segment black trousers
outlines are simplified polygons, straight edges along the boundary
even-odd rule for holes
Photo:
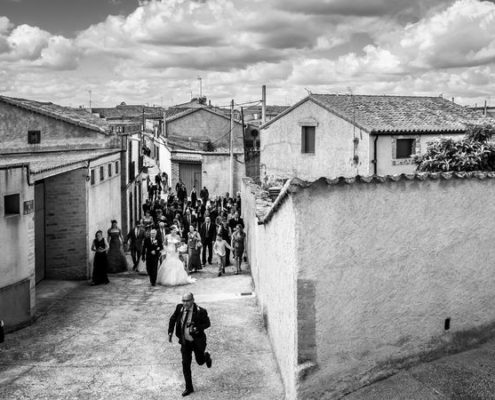
[[[146,260],[146,269],[149,276],[150,281],[151,285],[156,283],[157,275],[158,264],[159,260],[159,256],[155,256],[153,257],[147,257]]]
[[[185,381],[186,389],[193,390],[192,378],[191,374],[192,354],[194,351],[195,358],[198,365],[203,365],[206,361],[206,355],[205,351],[206,347],[206,340],[196,340],[191,342],[184,340],[181,346],[182,361],[183,373]]]
[[[202,261],[206,266],[206,251],[208,248],[208,263],[210,263],[211,265],[212,260],[213,246],[213,242],[211,241],[205,241],[204,243],[203,241],[202,256]]]
[[[141,251],[134,246],[133,247],[132,245],[130,249],[133,262],[133,266],[136,267],[138,264],[141,257]]]

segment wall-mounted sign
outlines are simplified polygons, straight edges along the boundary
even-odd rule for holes
[[[34,212],[34,200],[30,200],[28,201],[24,201],[24,215],[29,214]]]

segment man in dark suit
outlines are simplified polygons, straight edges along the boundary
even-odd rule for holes
[[[137,266],[141,257],[142,250],[145,237],[145,230],[142,221],[140,220],[133,229],[132,228],[126,237],[126,243],[128,243],[132,258],[133,262],[133,270],[137,270]]]
[[[214,239],[215,241],[216,233],[216,227],[214,223],[212,223],[210,217],[206,215],[205,221],[201,226],[200,230],[200,234],[202,241],[203,248],[202,251],[202,259],[203,265],[206,265],[206,248],[208,248],[208,262],[210,265],[212,261],[213,243]]]
[[[156,229],[151,229],[150,236],[151,237],[144,239],[142,260],[145,261],[146,259],[146,267],[150,280],[151,286],[156,286],[157,273],[159,260],[161,254],[161,250],[163,249],[162,243],[157,237],[157,233]]]
[[[174,330],[181,346],[183,373],[185,381],[185,390],[181,396],[186,396],[194,392],[191,373],[192,353],[194,352],[197,363],[200,365],[206,364],[207,368],[211,368],[212,362],[210,354],[205,351],[206,347],[206,337],[204,330],[210,327],[210,321],[208,315],[207,310],[197,305],[194,301],[194,297],[192,293],[185,293],[182,298],[182,304],[178,304],[170,319],[168,328],[169,342],[172,342],[172,338]]]
[[[235,228],[239,223],[244,229],[245,225],[243,220],[240,216],[239,218],[239,213],[236,211],[233,216],[233,218],[231,218],[229,222],[229,226],[231,230],[231,232],[235,232]]]
[[[191,207],[194,208],[196,207],[197,201],[197,195],[195,185],[191,190],[190,197],[191,203]]]

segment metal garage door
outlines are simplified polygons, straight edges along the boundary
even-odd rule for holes
[[[179,177],[185,185],[187,189],[188,197],[192,188],[195,187],[198,194],[201,187],[201,178],[202,168],[200,163],[179,163]]]

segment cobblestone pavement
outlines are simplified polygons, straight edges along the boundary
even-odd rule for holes
[[[171,288],[161,286],[151,287],[147,276],[128,273],[110,276],[111,284],[101,286],[89,286],[84,282],[43,281],[39,287],[39,317],[33,325],[7,335],[5,343],[0,344],[0,400],[37,399],[147,399],[179,399],[184,388],[181,366],[180,348],[175,337],[172,344],[167,341],[168,320],[183,292],[191,291],[195,294],[197,303],[208,310],[212,325],[207,331],[208,349],[212,353],[213,368],[200,367],[193,361],[192,373],[196,392],[187,398],[195,399],[247,399],[284,399],[283,388],[256,303],[249,274],[233,275],[227,269],[227,274],[219,279],[213,266],[195,275],[199,279],[194,284]]]

